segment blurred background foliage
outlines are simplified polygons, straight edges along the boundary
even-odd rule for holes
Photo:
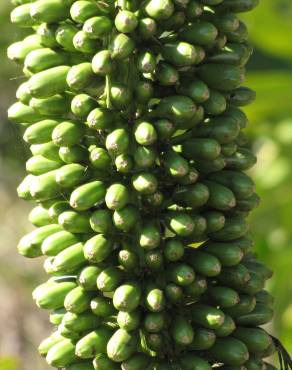
[[[257,253],[262,260],[275,271],[274,277],[270,282],[268,288],[276,298],[274,323],[268,330],[279,337],[290,353],[292,352],[292,201],[292,28],[292,0],[262,0],[260,6],[253,12],[241,17],[246,21],[250,31],[250,40],[255,47],[254,54],[249,63],[246,84],[257,92],[257,101],[246,109],[251,122],[247,130],[258,158],[258,163],[250,172],[257,184],[257,189],[262,200],[261,205],[253,214],[250,220]],[[24,164],[29,152],[21,140],[21,133],[17,127],[7,121],[6,114],[7,109],[15,100],[16,87],[23,81],[21,69],[6,59],[6,49],[9,44],[23,37],[24,32],[9,24],[10,2],[2,0],[0,12],[0,118],[0,208],[1,212],[0,233],[0,334],[0,370],[26,370],[31,369],[44,370],[48,368],[37,354],[36,348],[41,339],[47,335],[49,328],[46,315],[34,306],[31,297],[31,290],[45,278],[39,261],[28,261],[17,255],[16,246],[20,237],[32,228],[26,219],[31,206],[17,199],[16,188],[24,174]]]

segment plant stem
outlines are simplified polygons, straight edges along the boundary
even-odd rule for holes
[[[111,93],[111,77],[112,76],[108,75],[106,77],[106,86],[105,90],[106,94],[106,105],[108,109],[112,109],[112,105],[110,97]]]

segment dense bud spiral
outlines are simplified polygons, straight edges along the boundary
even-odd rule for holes
[[[245,66],[252,52],[246,27],[237,13],[253,10],[259,0],[36,0],[14,0],[15,8],[10,15],[14,25],[33,29],[33,34],[9,47],[7,57],[22,65],[26,79],[17,91],[17,101],[9,110],[9,118],[21,127],[32,154],[26,165],[28,174],[17,189],[20,198],[38,203],[28,217],[36,229],[21,239],[18,246],[19,253],[30,258],[45,256],[44,267],[50,278],[34,290],[33,297],[39,307],[50,310],[50,320],[56,330],[40,344],[39,351],[51,366],[71,370],[211,370],[247,370],[276,369],[264,360],[276,351],[273,338],[260,326],[269,322],[273,315],[273,299],[263,287],[272,274],[254,255],[246,217],[260,202],[253,182],[245,172],[257,162],[244,132],[249,120],[240,108],[254,101],[255,92],[244,86]]]

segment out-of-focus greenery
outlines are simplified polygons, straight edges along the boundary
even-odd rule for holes
[[[251,216],[251,228],[255,241],[255,247],[259,257],[269,265],[275,272],[273,279],[269,282],[268,287],[276,299],[274,323],[267,329],[282,340],[288,351],[292,352],[292,189],[292,19],[292,0],[262,0],[260,5],[255,11],[243,16],[250,30],[250,40],[255,46],[255,52],[249,64],[246,85],[257,91],[257,101],[246,109],[251,122],[247,130],[252,140],[254,149],[258,156],[258,163],[250,172],[257,184],[257,190],[262,199],[261,206]],[[0,14],[0,60],[1,65],[0,82],[0,203],[2,219],[0,225],[0,289],[1,293],[0,308],[1,315],[0,326],[0,370],[32,369],[44,370],[48,368],[38,356],[36,350],[37,343],[48,333],[47,316],[34,307],[30,293],[33,287],[45,279],[39,261],[26,261],[17,255],[16,246],[19,237],[31,229],[26,217],[31,206],[17,199],[16,187],[24,173],[24,161],[28,154],[28,150],[21,140],[21,133],[17,127],[7,122],[6,113],[8,106],[14,102],[16,86],[23,80],[21,69],[6,59],[6,49],[8,44],[21,38],[23,32],[9,24],[10,3],[2,0]]]
[[[258,255],[264,261],[274,270],[274,276],[267,286],[275,297],[275,314],[272,331],[279,337],[290,353],[292,353],[292,221],[292,77],[292,2],[288,0],[262,0],[258,8],[243,17],[250,29],[250,40],[255,47],[255,53],[249,64],[249,70],[246,84],[257,92],[257,101],[246,109],[250,122],[248,130],[254,144],[254,149],[258,157],[257,165],[250,172],[257,185],[257,190],[262,199],[260,207],[251,216],[251,226]]]

